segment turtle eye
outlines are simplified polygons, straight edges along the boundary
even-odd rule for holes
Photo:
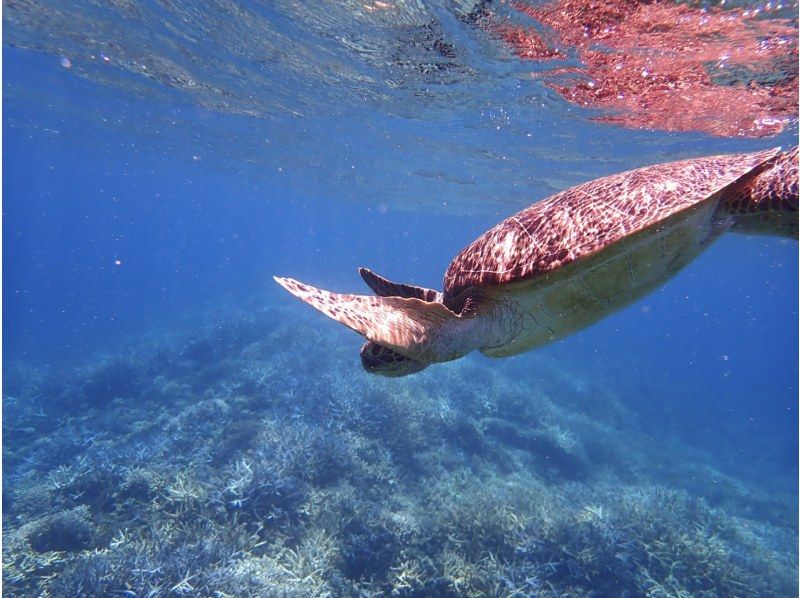
[[[382,346],[376,344],[372,344],[370,348],[370,352],[372,356],[377,358],[378,357],[383,353],[383,347],[380,347]]]

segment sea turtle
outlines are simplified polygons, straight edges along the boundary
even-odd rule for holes
[[[457,359],[476,349],[493,358],[514,355],[582,329],[654,290],[688,264],[725,231],[798,237],[798,147],[783,153],[780,148],[757,152],[697,158],[649,166],[594,180],[555,194],[515,214],[486,232],[455,257],[444,276],[444,293],[390,281],[362,268],[359,272],[376,297],[332,293],[286,278],[274,277],[277,282],[295,296],[368,338],[360,353],[366,371],[395,377],[419,371],[432,363]]]

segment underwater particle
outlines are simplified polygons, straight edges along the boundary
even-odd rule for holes
[[[72,64],[70,60],[66,57],[62,57],[60,61],[60,65],[65,68],[71,68]]]
[[[122,265],[122,261],[119,259],[115,259],[114,264],[116,266],[120,266]]]
[[[388,205],[384,203],[380,203],[378,207],[378,212],[382,214],[386,214],[388,211]]]

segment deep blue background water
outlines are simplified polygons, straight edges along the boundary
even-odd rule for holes
[[[5,359],[47,367],[76,364],[147,335],[204,322],[218,309],[251,305],[295,305],[271,280],[273,274],[287,275],[337,291],[365,291],[355,269],[363,265],[396,280],[437,288],[451,256],[496,221],[560,188],[609,173],[661,160],[793,143],[796,125],[775,140],[727,140],[700,135],[629,131],[598,124],[514,75],[521,66],[506,60],[489,64],[500,84],[480,86],[487,97],[473,103],[437,105],[428,112],[405,114],[394,97],[389,110],[375,99],[363,102],[327,100],[302,116],[227,114],[192,103],[192,97],[151,81],[134,91],[99,83],[78,56],[67,69],[54,52],[4,48],[3,181],[3,339]],[[657,426],[666,420],[698,445],[719,451],[732,467],[767,476],[784,488],[797,483],[798,243],[778,238],[726,236],[666,286],[615,316],[571,338],[543,348],[579,378],[612,383]],[[338,325],[298,304],[294,313],[325,330]],[[530,94],[547,99],[547,103],[520,102]],[[357,359],[358,337],[351,335],[353,359]],[[318,96],[335,96],[328,83]]]

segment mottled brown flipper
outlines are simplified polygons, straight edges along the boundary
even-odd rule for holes
[[[364,343],[360,351],[361,362],[364,369],[370,373],[393,377],[406,375],[420,371],[426,368],[429,364],[412,359],[396,350],[369,340]],[[406,284],[398,284],[380,276],[368,269],[361,267],[359,272],[363,280],[377,295],[382,297],[395,296],[441,302],[443,294],[436,291]]]
[[[370,270],[363,267],[359,269],[359,273],[365,282],[378,296],[387,297],[392,296],[410,298],[417,298],[425,301],[436,302],[441,302],[442,298],[442,293],[429,289],[406,284],[401,284],[395,283],[374,273]]]
[[[761,234],[782,236],[798,239],[798,146],[793,149],[779,154],[749,177],[732,186],[730,190],[723,195],[720,207],[720,214],[730,216],[733,221],[731,231],[746,234]]]
[[[392,377],[400,377],[421,371],[431,364],[412,359],[396,350],[369,340],[361,347],[360,354],[362,366],[369,373]]]
[[[428,302],[415,298],[365,296],[333,293],[304,284],[292,279],[275,276],[274,280],[295,296],[370,340],[397,350],[413,359],[429,362],[444,361],[462,356],[465,352],[451,342],[442,342],[444,337],[449,337],[445,330],[448,325],[461,319],[440,303]]]

